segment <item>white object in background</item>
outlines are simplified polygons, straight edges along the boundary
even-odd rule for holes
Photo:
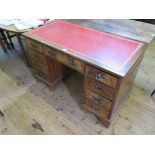
[[[21,18],[20,23],[23,23],[23,25],[28,25],[32,27],[32,28],[36,28],[41,25],[44,25],[44,22],[40,20],[36,19],[22,19]]]
[[[0,19],[0,25],[4,26],[8,26],[14,24],[17,29],[20,30],[28,29],[32,28],[36,28],[41,25],[44,25],[44,22],[38,19],[15,19],[17,20],[13,19]]]
[[[17,21],[14,23],[14,24],[17,29],[19,30],[23,30],[33,28],[29,25],[25,25]]]
[[[14,24],[15,20],[13,19],[0,19],[0,25],[4,26],[8,26]]]
[[[44,22],[40,20],[36,19],[23,19],[19,20],[16,20],[15,24],[14,22],[15,27],[19,30],[29,29],[32,28],[36,28],[41,25],[44,25]]]

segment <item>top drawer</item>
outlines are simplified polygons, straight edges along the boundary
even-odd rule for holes
[[[87,75],[105,84],[113,88],[116,88],[117,87],[118,79],[118,78],[103,71],[92,67],[87,65],[86,68],[86,75]]]
[[[58,51],[54,49],[44,46],[43,49],[43,50],[46,54],[47,55],[52,58],[62,63],[63,64],[68,66],[84,74],[85,72],[85,66],[84,62],[80,61],[80,60],[66,54]]]
[[[28,39],[26,39],[26,40],[28,47],[32,49],[42,53],[42,45],[39,43],[35,41]]]

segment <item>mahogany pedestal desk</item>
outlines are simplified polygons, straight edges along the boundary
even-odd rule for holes
[[[110,123],[120,108],[128,94],[137,72],[140,64],[142,60],[147,43],[142,40],[135,39],[131,39],[114,34],[109,33],[105,26],[105,22],[99,20],[98,26],[93,27],[96,21],[90,20],[57,20],[45,26],[43,26],[32,31],[24,33],[23,36],[26,37],[26,40],[31,61],[36,77],[43,81],[51,87],[55,87],[58,82],[68,71],[68,67],[80,72],[80,73],[84,75],[84,87],[85,99],[83,104],[86,109],[94,113],[103,123],[105,127],[108,127]],[[102,31],[101,28],[105,28]]]

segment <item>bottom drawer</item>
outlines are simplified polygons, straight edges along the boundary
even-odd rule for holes
[[[88,107],[92,111],[98,115],[104,118],[109,118],[110,111],[112,106],[112,102],[97,94],[87,89],[85,93],[86,93],[85,96],[86,97],[85,102],[86,107]]]

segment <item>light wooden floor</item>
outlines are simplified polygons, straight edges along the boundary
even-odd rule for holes
[[[0,134],[155,134],[155,97],[151,99],[150,94],[155,87],[155,40],[150,45],[146,52],[138,73],[133,87],[130,96],[120,110],[119,114],[107,130],[96,118],[93,114],[83,111],[81,107],[83,101],[82,90],[83,76],[76,72],[72,72],[61,82],[56,90],[52,92],[42,83],[38,82],[33,76],[30,68],[27,68],[20,56],[19,47],[17,47],[18,52],[14,51],[6,55],[0,50]]]

